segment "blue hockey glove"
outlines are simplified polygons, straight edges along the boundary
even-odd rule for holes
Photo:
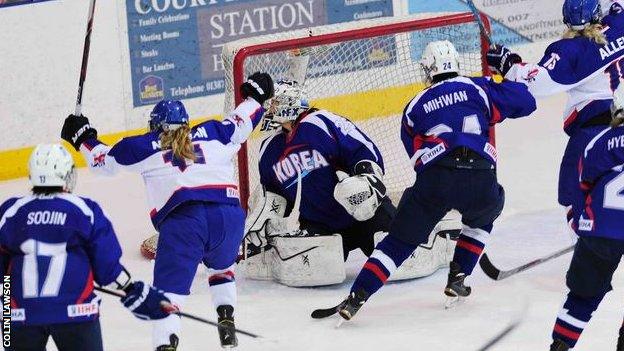
[[[125,307],[129,309],[137,318],[145,320],[154,320],[166,318],[171,313],[177,311],[177,308],[173,307],[169,300],[162,291],[140,281],[132,282],[125,290],[126,296],[120,299]]]
[[[503,75],[504,77],[514,64],[522,62],[522,58],[518,54],[514,53],[509,49],[505,46],[496,44],[489,49],[487,53],[486,59],[488,64],[492,70]]]

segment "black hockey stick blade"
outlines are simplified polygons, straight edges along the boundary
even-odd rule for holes
[[[173,314],[200,322],[206,324],[217,327],[220,327],[219,324],[213,321],[200,317],[190,314],[178,311],[180,312],[171,312]],[[97,291],[114,296],[119,297],[124,297],[125,295],[116,291],[110,290],[105,288],[97,287],[97,286],[93,288]],[[259,335],[242,330],[236,328],[232,328],[236,331],[236,333],[248,336],[254,338],[262,338]]]
[[[505,328],[492,338],[484,345],[476,351],[485,351],[490,350],[490,348],[500,343],[500,341],[507,337],[511,333],[521,325],[525,318],[529,306],[527,301],[525,301],[525,304],[520,312]]]
[[[314,310],[311,314],[311,318],[316,319],[323,319],[332,316],[338,312],[339,305],[333,307],[324,309],[318,309]]]
[[[514,275],[551,260],[566,254],[573,251],[576,245],[572,245],[556,252],[548,256],[534,260],[521,266],[508,270],[502,270],[493,265],[486,253],[482,255],[482,256],[479,262],[480,265],[485,274],[490,278],[494,280],[502,280]]]

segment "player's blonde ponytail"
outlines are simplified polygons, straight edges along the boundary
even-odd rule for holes
[[[563,37],[565,39],[569,39],[581,36],[589,39],[601,45],[605,45],[608,43],[605,35],[603,31],[604,27],[600,24],[592,24],[581,30],[575,30],[571,28],[568,29],[564,32]]]
[[[171,149],[175,157],[180,160],[185,159],[194,161],[196,160],[196,156],[190,135],[190,127],[187,125],[183,125],[176,129],[162,132],[160,136],[161,146],[162,150]]]

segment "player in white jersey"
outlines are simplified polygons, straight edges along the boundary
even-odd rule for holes
[[[524,64],[519,56],[503,46],[496,45],[488,53],[487,58],[489,65],[504,75],[506,79],[527,84],[530,92],[538,98],[564,92],[568,94],[568,101],[565,112],[564,129],[570,138],[561,163],[559,179],[559,203],[568,208],[568,219],[573,226],[572,219],[580,213],[571,206],[584,198],[578,186],[578,163],[587,144],[611,122],[610,108],[613,93],[620,83],[620,78],[624,72],[624,50],[621,44],[624,39],[624,14],[621,0],[603,0],[601,5],[601,0],[565,0],[563,6],[563,19],[568,28],[562,39],[550,44],[539,64]]]
[[[63,127],[62,137],[83,153],[91,170],[101,174],[113,174],[122,168],[142,174],[146,186],[148,201],[152,209],[150,213],[154,226],[160,233],[154,271],[154,286],[166,292],[166,296],[176,305],[182,305],[190,289],[198,264],[202,263],[210,269],[209,282],[213,303],[219,317],[219,333],[222,347],[236,347],[237,341],[234,332],[234,308],[236,304],[236,290],[233,270],[244,231],[244,214],[239,202],[233,162],[233,158],[260,120],[264,112],[262,103],[273,96],[273,81],[267,73],[254,73],[240,88],[244,101],[222,121],[210,120],[190,129],[188,116],[182,102],[165,100],[157,104],[150,117],[150,131],[146,134],[124,138],[111,147],[97,140],[97,133],[84,116],[68,116]],[[153,347],[159,351],[176,350],[179,341],[180,321],[179,316],[170,316],[153,324]]]

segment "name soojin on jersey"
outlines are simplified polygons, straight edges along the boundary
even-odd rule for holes
[[[295,176],[296,176],[298,171],[301,173],[305,172],[307,173],[323,167],[327,167],[330,165],[319,151],[313,149],[312,151],[307,150],[294,153],[288,155],[273,165],[273,170],[278,180],[282,183]]]

